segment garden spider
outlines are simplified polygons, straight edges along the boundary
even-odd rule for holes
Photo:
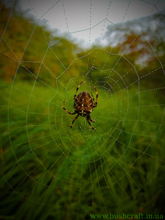
[[[68,114],[72,115],[77,114],[77,115],[72,122],[71,127],[72,128],[75,121],[79,116],[80,115],[87,118],[87,121],[90,126],[93,130],[97,129],[93,127],[90,122],[95,122],[95,120],[92,120],[90,114],[92,113],[93,109],[93,108],[97,107],[98,93],[95,86],[94,87],[96,94],[96,101],[94,101],[94,98],[92,92],[91,93],[91,97],[90,94],[88,92],[84,91],[80,93],[79,94],[76,98],[76,96],[79,88],[85,80],[83,80],[79,85],[76,90],[76,92],[74,96],[74,101],[75,99],[74,106],[74,111],[75,112],[71,113],[67,110],[66,110],[64,106],[66,98],[65,100],[64,98],[63,104],[63,108]]]

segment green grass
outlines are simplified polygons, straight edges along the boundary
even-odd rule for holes
[[[99,96],[98,105],[90,116],[97,121],[92,125],[98,129],[94,132],[89,126],[85,118],[79,117],[71,130],[70,126],[74,117],[66,113],[62,108],[64,98],[66,98],[65,106],[69,111],[73,112],[73,98],[76,87],[60,90],[48,88],[40,83],[35,85],[24,82],[16,81],[13,86],[1,86],[0,94],[2,98],[0,102],[1,109],[0,114],[1,119],[0,166],[1,173],[0,184],[0,219],[39,219],[43,220],[56,219],[90,219],[90,214],[126,213],[135,215],[140,209],[144,213],[158,214],[163,212],[164,196],[164,164],[165,147],[164,126],[165,122],[164,109],[156,92],[143,92],[139,94],[136,84],[128,90],[123,90],[113,94],[98,87]],[[84,86],[86,90],[90,89],[87,82]]]

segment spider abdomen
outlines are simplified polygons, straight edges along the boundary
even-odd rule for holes
[[[64,98],[63,104],[63,108],[68,114],[72,115],[77,114],[77,115],[73,120],[71,126],[72,129],[74,123],[80,115],[84,117],[85,115],[87,120],[87,121],[90,126],[94,131],[96,129],[91,125],[90,121],[94,123],[95,121],[96,120],[92,120],[90,114],[93,110],[93,108],[97,107],[98,92],[97,91],[95,85],[94,87],[96,94],[96,99],[95,101],[92,92],[91,93],[92,97],[90,96],[88,92],[84,91],[84,92],[79,93],[78,97],[77,94],[79,88],[85,80],[83,80],[78,86],[75,93],[74,97],[73,97],[75,101],[74,104],[74,112],[72,113],[67,110],[64,105],[65,105],[65,100]]]
[[[93,109],[93,101],[89,93],[85,91],[80,93],[79,94],[75,100],[74,104],[74,108],[76,112],[77,113],[81,115],[82,116],[86,116],[87,113],[91,113]]]

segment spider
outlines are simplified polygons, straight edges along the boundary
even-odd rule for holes
[[[94,87],[96,94],[96,101],[94,101],[94,98],[92,92],[91,93],[91,97],[90,94],[88,92],[84,91],[80,93],[79,94],[76,98],[76,96],[79,88],[85,80],[83,80],[78,86],[75,93],[74,98],[75,102],[74,103],[74,111],[75,112],[71,113],[64,107],[65,101],[67,99],[64,99],[63,104],[63,108],[68,114],[72,115],[77,114],[77,115],[73,120],[71,125],[71,129],[72,128],[75,121],[80,115],[87,118],[87,121],[90,126],[93,130],[97,129],[93,127],[89,121],[94,122],[97,120],[92,120],[90,114],[92,113],[93,109],[93,108],[97,107],[98,93],[95,86]]]

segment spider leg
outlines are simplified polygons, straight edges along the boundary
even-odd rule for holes
[[[90,126],[93,130],[96,130],[96,128],[95,128],[91,125],[90,121],[94,122],[96,122],[92,120],[90,114],[91,113],[87,114],[87,121]]]
[[[92,120],[91,117],[89,120],[94,123],[96,121],[96,117],[95,120]]]
[[[75,112],[71,113],[67,110],[66,109],[64,106],[66,98],[65,100],[64,98],[63,104],[63,108],[68,114],[72,115],[77,114]]]
[[[94,87],[96,94],[96,100],[93,106],[94,107],[92,108],[97,107],[98,94],[98,93],[95,86]]]
[[[95,130],[97,129],[93,127],[89,121],[90,119],[87,119],[87,121],[90,126],[93,130]],[[92,120],[93,119],[91,119],[91,120]]]
[[[71,129],[72,128],[75,121],[79,116],[78,114],[73,120],[71,125]]]
[[[79,88],[85,80],[83,80],[78,86],[76,90],[76,92],[74,96],[74,101],[76,98],[76,96]]]

